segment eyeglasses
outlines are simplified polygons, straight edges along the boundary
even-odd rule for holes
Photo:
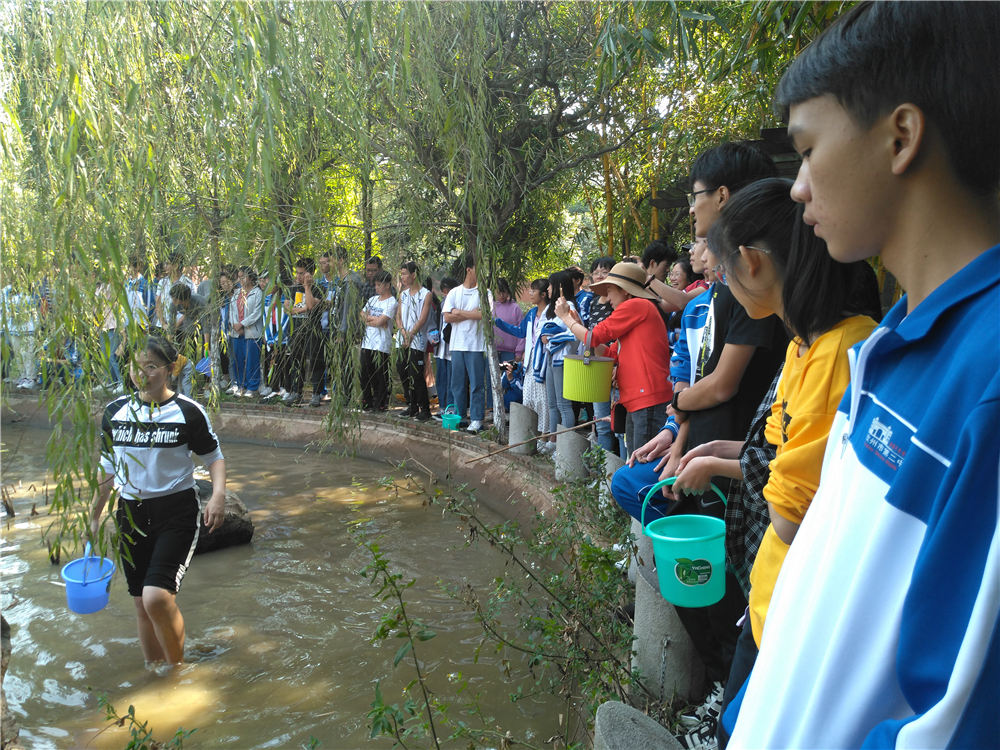
[[[689,207],[693,207],[695,203],[695,196],[702,193],[713,192],[719,188],[714,188],[712,189],[706,189],[699,191],[690,192],[686,193],[688,203]]]
[[[739,248],[733,253],[732,253],[723,261],[712,268],[712,272],[721,284],[728,286],[724,264],[740,253]],[[769,255],[771,251],[761,247],[746,245],[746,249],[753,249]]]
[[[147,365],[140,368],[146,375],[150,376],[154,374],[157,370],[168,366],[165,364],[161,365]]]

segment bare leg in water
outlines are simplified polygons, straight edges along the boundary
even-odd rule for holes
[[[152,586],[145,586],[142,597],[133,597],[137,612],[138,630],[141,645],[146,662],[164,661],[170,664],[181,664],[184,660],[185,631],[183,618],[176,604],[175,595],[164,589]]]

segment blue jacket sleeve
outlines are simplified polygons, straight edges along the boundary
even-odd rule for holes
[[[534,317],[535,309],[534,307],[521,321],[519,325],[515,327],[497,317],[494,318],[494,325],[503,332],[514,337],[524,339],[527,335],[527,331],[530,321]]]

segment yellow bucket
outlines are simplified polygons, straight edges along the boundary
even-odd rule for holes
[[[609,401],[613,376],[614,360],[610,358],[591,355],[590,340],[591,332],[588,331],[585,351],[583,355],[569,355],[564,358],[563,398],[572,401],[594,403]]]

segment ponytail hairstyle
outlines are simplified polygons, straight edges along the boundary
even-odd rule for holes
[[[858,314],[868,314],[871,306],[854,294],[859,270],[855,264],[840,264],[829,255],[826,245],[803,220],[804,206],[793,201],[790,195],[793,180],[782,178],[768,178],[750,184],[731,198],[722,209],[720,220],[709,230],[709,245],[716,250],[729,282],[745,290],[739,279],[745,268],[739,252],[739,246],[754,246],[766,251],[782,284],[782,300],[785,326],[808,347],[817,335],[824,333],[846,317]]]
[[[548,277],[548,283],[557,290],[560,295],[566,298],[569,303],[575,301],[575,291],[572,276],[565,271],[559,271],[552,274]],[[550,297],[549,311],[545,317],[552,320],[555,316],[555,309],[554,300]]]
[[[542,277],[531,282],[530,288],[538,292],[540,297],[544,298],[545,303],[539,305],[539,310],[544,310],[546,306],[549,306],[551,302],[549,294],[549,279]]]
[[[167,365],[172,365],[177,361],[178,353],[176,349],[172,343],[162,336],[152,335],[147,338],[144,347],[146,352]]]

